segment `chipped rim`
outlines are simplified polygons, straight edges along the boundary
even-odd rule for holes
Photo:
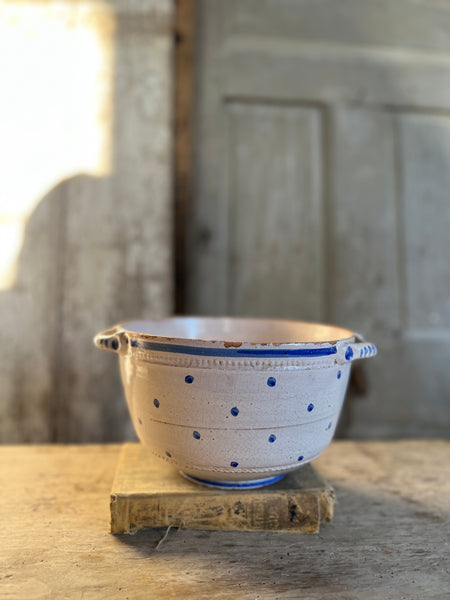
[[[231,317],[215,317],[177,316],[151,320],[126,320],[109,329],[98,334],[94,341],[98,347],[118,351],[125,346],[145,350],[202,356],[243,358],[250,357],[275,357],[288,356],[299,357],[328,356],[337,353],[337,345],[354,341],[357,335],[348,329],[326,324],[292,320]],[[169,329],[188,320],[198,324],[216,326],[225,321],[232,322],[236,330],[247,323],[257,324],[262,330],[264,326],[291,325],[298,328],[302,326],[311,330],[324,328],[324,339],[312,341],[250,341],[231,339],[205,339],[198,337],[164,335],[160,333],[144,333],[137,328],[145,322],[147,328],[152,325],[159,329],[166,323]],[[329,339],[325,339],[325,332],[334,334]]]
[[[135,349],[142,354],[179,357],[195,357],[199,360],[216,360],[238,361],[260,359],[265,361],[275,359],[290,359],[295,361],[307,359],[314,360],[328,357],[336,364],[345,364],[354,360],[376,356],[377,350],[376,345],[365,341],[363,337],[347,329],[332,325],[303,321],[233,317],[218,317],[177,316],[154,320],[128,320],[96,335],[94,342],[98,348],[112,351],[122,354],[131,352]],[[299,329],[303,326],[316,341],[277,341],[215,340],[198,337],[178,336],[177,326],[186,325],[191,321],[191,327],[204,328],[209,324],[218,331],[225,331],[225,321],[232,323],[237,333],[249,324],[257,324],[262,328],[270,326],[277,336],[284,337],[276,333],[276,325],[290,325]],[[154,325],[155,333],[142,332],[138,329]],[[251,333],[253,338],[259,337],[258,330]],[[323,336],[330,339],[322,339],[319,332],[323,328]],[[164,334],[164,324],[169,330]]]

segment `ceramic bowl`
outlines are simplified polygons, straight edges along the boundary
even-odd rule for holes
[[[332,439],[343,403],[352,361],[376,355],[376,347],[351,331],[333,326],[296,321],[232,318],[173,317],[159,320],[122,323],[97,335],[94,341],[99,348],[113,351],[119,356],[122,380],[131,417],[139,439],[159,458],[179,469],[183,475],[201,484],[229,489],[258,487],[276,482],[288,472],[298,468],[319,456]]]

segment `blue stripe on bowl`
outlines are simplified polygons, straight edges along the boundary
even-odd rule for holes
[[[183,345],[144,341],[140,340],[133,340],[132,346],[154,351],[204,356],[231,357],[304,357],[330,356],[337,353],[337,346],[332,346],[316,348],[274,349],[216,348],[209,348]]]
[[[247,482],[222,482],[212,481],[195,477],[184,472],[181,472],[182,475],[193,482],[214,487],[226,489],[248,489],[260,487],[272,484],[277,482],[281,480],[286,475],[283,474],[263,479]]]

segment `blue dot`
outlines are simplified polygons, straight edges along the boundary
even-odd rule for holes
[[[230,411],[230,412],[232,416],[237,416],[239,413],[239,409],[237,407],[233,407]]]
[[[276,441],[276,436],[277,435],[271,434],[268,439],[269,443],[272,443]]]
[[[269,377],[267,380],[267,385],[270,387],[274,387],[276,384],[276,379],[273,377]]]
[[[109,340],[105,339],[104,342],[105,347],[108,347],[109,345]]]
[[[340,379],[342,374],[340,370],[339,370],[337,374],[337,379]]]
[[[308,412],[310,412],[314,409],[314,405],[311,403],[310,403],[307,408]]]
[[[189,384],[193,383],[194,379],[195,378],[191,375],[187,375],[185,378],[185,382],[188,384]]]
[[[327,425],[327,430],[331,429],[332,423],[333,422],[329,422],[328,427]]]
[[[345,359],[348,361],[352,359],[353,357],[353,350],[351,346],[349,346],[346,351],[345,355]]]
[[[154,406],[157,408],[159,408],[160,404],[159,400],[155,398],[153,402]]]
[[[304,456],[302,455],[298,457],[297,461],[299,461],[299,462],[303,460],[304,458]]]
[[[199,432],[197,431],[193,431],[193,437],[198,440],[201,437]]]
[[[165,453],[167,457],[171,458],[172,456],[170,452],[166,451]]]
[[[117,339],[113,339],[111,343],[112,348],[115,350],[117,350],[119,346],[119,343]]]
[[[141,418],[138,418],[138,421],[140,425],[142,425],[142,421]]]
[[[238,462],[232,461],[230,464],[230,466],[234,468],[238,467]]]

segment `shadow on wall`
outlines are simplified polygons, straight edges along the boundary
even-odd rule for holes
[[[18,189],[21,177],[42,183],[37,174],[48,168],[47,182],[78,169],[87,173],[64,178],[36,204],[27,218],[16,202],[13,185],[5,203],[7,216],[0,214],[1,223],[26,222],[14,279],[0,291],[0,311],[5,317],[2,324],[0,372],[2,382],[0,442],[109,442],[134,437],[121,387],[117,359],[96,349],[91,341],[96,332],[124,318],[166,315],[172,311],[171,216],[171,107],[172,85],[171,58],[171,3],[148,0],[133,8],[126,3],[103,2],[87,7],[62,2],[59,12],[49,3],[31,11],[31,3],[9,3],[5,29],[32,31],[21,50],[26,57],[18,66],[32,72],[32,53],[44,52],[42,37],[50,40],[49,64],[44,65],[34,83],[43,114],[29,106],[34,122],[20,134],[34,146],[34,153],[20,163],[20,154],[7,157],[14,170]],[[60,106],[57,80],[62,66],[67,73],[68,106]],[[85,156],[95,159],[91,145],[92,139],[104,154],[91,169]],[[85,78],[75,67],[86,45]],[[56,64],[54,45],[58,45],[68,64]],[[93,126],[101,127],[100,142],[89,134]],[[36,138],[44,133],[38,119],[42,118],[49,129],[47,137]],[[65,127],[65,138],[52,130]],[[69,164],[63,160],[72,153],[76,158]],[[13,77],[18,67],[12,60]]]
[[[25,230],[23,247],[18,262],[16,280],[11,288],[0,292],[0,307],[9,317],[2,332],[8,351],[2,359],[2,379],[10,382],[9,395],[2,398],[9,403],[3,407],[4,424],[3,441],[51,441],[87,439],[118,440],[124,433],[125,411],[116,364],[106,361],[91,350],[91,339],[98,323],[103,323],[117,307],[108,306],[108,314],[104,314],[109,278],[114,285],[117,265],[111,268],[106,245],[102,239],[103,226],[93,210],[89,220],[81,218],[72,231],[67,219],[71,211],[70,200],[77,206],[80,194],[89,201],[101,198],[110,181],[86,176],[77,176],[61,183],[42,199],[29,219]]]

